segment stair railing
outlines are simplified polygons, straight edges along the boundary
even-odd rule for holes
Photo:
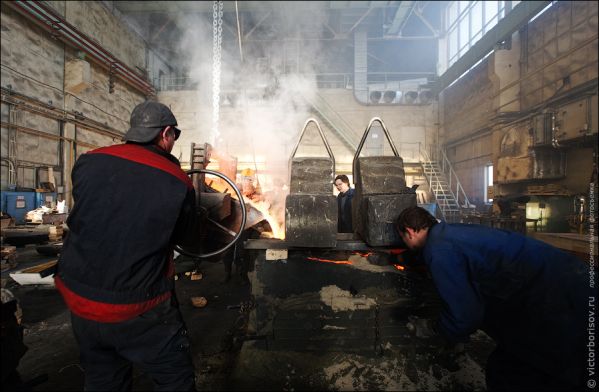
[[[470,203],[468,198],[451,163],[443,149],[439,148],[438,155],[440,158],[441,164],[441,168],[442,172],[446,175],[449,183],[449,188],[460,208],[471,208],[475,206]],[[461,199],[463,202],[459,203]]]
[[[421,148],[419,149],[423,166],[423,173],[429,184],[430,189],[434,196],[444,218],[446,218],[445,213],[448,207],[448,203],[446,199],[439,197],[441,191],[444,191],[442,185],[443,180],[433,166],[436,164],[425,149]]]
[[[355,141],[361,139],[353,130],[351,126],[337,112],[328,102],[317,93],[313,97],[309,97],[307,94],[303,94],[302,88],[296,88],[302,95],[305,100],[315,109],[323,120],[327,122],[329,126],[333,129],[350,148],[355,151],[357,147],[357,142]]]

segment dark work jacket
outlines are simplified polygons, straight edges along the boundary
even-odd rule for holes
[[[544,371],[552,374],[573,385],[579,384],[584,367],[585,337],[587,333],[589,295],[588,266],[575,257],[540,241],[512,232],[475,225],[442,223],[435,224],[429,231],[423,255],[445,307],[440,316],[438,327],[441,333],[452,341],[465,341],[471,333],[480,328],[489,334],[505,352]]]
[[[352,201],[354,194],[354,188],[349,188],[348,192],[342,193],[337,194],[338,212],[338,233],[349,233],[353,232],[352,217]],[[342,199],[345,198],[345,203],[342,209]]]
[[[197,239],[198,221],[195,211],[195,193],[191,182],[180,166],[179,161],[170,154],[154,146],[121,144],[89,151],[77,160],[72,172],[74,206],[67,221],[69,229],[60,257],[55,282],[71,311],[83,318],[104,322],[117,322],[132,318],[150,309],[170,296],[174,286],[173,248],[175,244],[190,245]]]

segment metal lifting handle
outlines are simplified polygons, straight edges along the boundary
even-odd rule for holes
[[[357,148],[356,152],[353,159],[352,168],[352,173],[354,180],[356,177],[356,163],[366,139],[367,136],[371,129],[374,122],[377,121],[381,126],[390,145],[393,152],[396,157],[399,157],[399,154],[395,146],[385,125],[382,120],[378,117],[373,117],[370,121]]]
[[[291,170],[291,165],[293,158],[295,155],[305,132],[309,123],[311,122],[315,123],[316,126],[327,151],[333,163],[333,173],[335,173],[335,159],[331,148],[317,120],[313,118],[309,118],[305,123],[301,132],[298,141],[293,150],[291,156],[289,160],[289,170]]]

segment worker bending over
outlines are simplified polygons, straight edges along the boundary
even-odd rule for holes
[[[486,378],[488,390],[566,390],[583,388],[586,382],[586,345],[590,296],[588,266],[581,260],[544,243],[513,232],[476,225],[440,223],[423,208],[411,207],[401,212],[396,222],[397,231],[410,249],[420,249],[445,307],[436,323],[417,323],[417,336],[426,337],[439,335],[451,343],[465,342],[477,329],[482,329],[498,344],[486,363]]]

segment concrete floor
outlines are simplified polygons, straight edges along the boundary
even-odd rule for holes
[[[200,268],[204,278],[192,282],[184,273],[177,281],[176,288],[181,310],[191,338],[198,388],[204,390],[225,390],[235,388],[229,383],[234,359],[240,345],[238,337],[243,334],[244,323],[238,308],[229,309],[248,299],[249,289],[235,273],[228,283],[223,284],[225,273],[222,263],[204,263]],[[2,272],[3,287],[8,288],[18,299],[23,312],[24,340],[28,350],[20,362],[18,369],[24,382],[46,373],[49,379],[33,388],[39,391],[64,390],[83,390],[83,373],[78,361],[78,347],[71,329],[70,315],[60,295],[54,288],[40,285],[20,286],[9,277],[10,270]],[[19,264],[15,270],[39,264],[56,258],[38,255],[33,246],[18,249]],[[133,390],[152,390],[152,384],[147,376],[135,371]],[[205,296],[209,304],[203,308],[194,308],[189,300],[193,296]]]
[[[413,349],[387,346],[381,356],[367,357],[349,353],[329,352],[320,354],[277,351],[267,351],[257,348],[259,342],[243,341],[248,314],[242,313],[237,305],[250,299],[250,288],[234,273],[229,283],[222,283],[225,276],[223,263],[204,263],[199,267],[204,277],[200,280],[192,281],[184,274],[177,280],[176,289],[182,313],[190,334],[198,390],[449,390],[485,390],[483,365],[494,345],[485,334],[477,333],[466,347],[467,351],[451,365],[431,362],[431,347],[416,341]],[[78,361],[78,350],[70,325],[70,315],[57,291],[43,286],[20,286],[8,277],[9,270],[2,274],[3,286],[11,290],[19,300],[23,310],[24,340],[29,349],[21,361],[18,369],[24,382],[45,373],[49,379],[33,388],[39,391],[62,390],[83,390],[83,373]],[[53,259],[37,254],[33,246],[19,249],[19,269]],[[135,371],[133,390],[152,390],[152,384],[147,376]],[[193,295],[207,297],[208,305],[200,309],[192,307],[190,299]]]

